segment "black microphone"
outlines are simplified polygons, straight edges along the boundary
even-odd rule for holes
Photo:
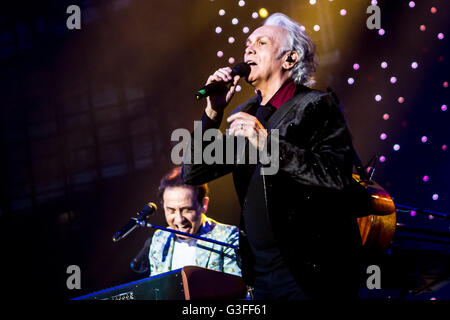
[[[116,242],[124,238],[138,226],[139,226],[140,221],[141,222],[147,219],[146,218],[157,210],[157,205],[151,202],[147,204],[146,204],[139,214],[138,212],[138,217],[136,218],[131,218],[129,222],[121,229],[117,232],[116,232],[112,238],[113,241]]]
[[[222,89],[226,83],[222,81],[218,82],[213,82],[205,86],[198,91],[195,95],[198,101],[199,100],[212,94],[213,93],[218,91]],[[248,77],[251,71],[251,67],[246,63],[245,62],[241,62],[237,64],[232,68],[231,76],[233,77],[237,75],[241,77]]]

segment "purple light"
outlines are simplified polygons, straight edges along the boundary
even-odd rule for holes
[[[443,144],[445,145],[442,145],[442,150],[445,151],[447,150],[447,145]]]
[[[358,63],[355,63],[353,66],[354,71],[355,70],[358,70],[359,68],[360,67]]]
[[[260,15],[256,12],[253,12],[252,14],[252,18],[257,19],[259,16]]]
[[[387,134],[386,133],[382,133],[380,136],[381,141],[382,140],[386,140],[387,136]]]
[[[381,64],[381,67],[384,69],[386,69],[388,65],[387,62],[383,61]]]
[[[442,111],[446,111],[447,110],[447,106],[446,105],[442,105],[441,108]]]
[[[434,200],[438,200],[439,196],[438,194],[433,194],[432,199]]]
[[[384,162],[386,161],[386,157],[384,156],[380,156],[379,159],[379,161],[383,163]]]
[[[415,2],[414,1],[410,1],[409,3],[409,7],[411,8],[415,7]]]
[[[384,121],[385,120],[388,120],[389,118],[390,117],[388,113],[385,113],[383,116]]]
[[[429,140],[428,139],[426,136],[423,136],[421,139],[422,142],[425,143]]]
[[[437,36],[439,40],[445,39],[444,38],[444,34],[443,33],[439,33]]]
[[[385,34],[385,30],[384,29],[380,29],[378,32],[379,35],[382,36]]]
[[[429,176],[425,175],[423,178],[424,183],[425,182],[428,182],[429,180]]]
[[[416,211],[412,210],[411,210],[410,214],[411,216],[415,216],[416,215]]]
[[[428,217],[429,220],[433,220],[434,218],[434,216],[430,214]],[[431,300],[431,299],[430,298],[430,300]]]
[[[375,97],[375,100],[378,102],[382,100],[382,99],[381,95],[377,94]]]
[[[390,80],[391,83],[393,84],[397,82],[397,78],[395,77],[391,77]]]
[[[244,27],[243,29],[243,33],[245,33],[245,34],[249,32],[249,28],[248,27]]]
[[[416,69],[418,67],[418,63],[416,62],[412,62],[411,65],[412,69]]]
[[[393,147],[394,152],[395,151],[398,151],[400,149],[400,145],[399,144],[395,144]]]
[[[372,6],[376,6],[378,4],[377,1],[378,0],[372,0],[371,3]]]
[[[354,83],[354,79],[350,77],[350,79],[349,77],[347,81],[348,83],[348,84],[352,85]]]

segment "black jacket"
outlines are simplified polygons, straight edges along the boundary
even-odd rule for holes
[[[338,293],[342,298],[354,292],[358,285],[361,270],[358,259],[361,243],[356,217],[352,214],[351,201],[346,190],[352,185],[353,149],[350,135],[337,101],[332,93],[325,93],[298,85],[295,95],[273,114],[266,125],[271,129],[279,129],[279,169],[276,174],[264,176],[265,199],[260,200],[266,202],[271,226],[281,252],[300,287],[312,297],[324,297]],[[227,165],[183,164],[183,179],[188,184],[203,184],[231,172],[242,209],[246,205],[248,177],[243,174],[242,165]],[[252,255],[245,238],[244,224],[240,221],[243,232],[240,242],[243,263],[242,268],[243,277],[248,284],[252,284]],[[219,128],[220,122],[213,122],[204,114],[202,118],[203,131],[209,128]],[[232,112],[247,111],[255,105],[257,98],[253,97]]]

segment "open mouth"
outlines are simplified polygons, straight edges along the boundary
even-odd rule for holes
[[[253,61],[248,61],[247,64],[251,66],[254,65],[258,65]]]

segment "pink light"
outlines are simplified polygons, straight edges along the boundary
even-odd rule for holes
[[[355,70],[358,70],[359,68],[360,67],[358,63],[355,63],[353,66],[354,71]]]
[[[445,39],[444,38],[444,34],[443,33],[439,33],[437,36],[439,40]]]
[[[348,83],[348,84],[352,85],[354,83],[354,79],[350,77],[350,79],[349,77],[347,81]]]
[[[411,216],[415,216],[416,215],[416,211],[412,210],[411,210],[410,214]]]
[[[425,175],[423,178],[424,183],[425,182],[428,182],[429,180],[429,176]]]
[[[412,62],[411,65],[412,69],[416,69],[418,67],[418,63],[416,62]]]
[[[341,9],[340,11],[340,15],[343,16],[344,16],[348,13],[347,12],[345,9]]]
[[[430,10],[431,13],[434,14],[438,11],[437,10],[435,7],[432,7]]]
[[[429,140],[428,139],[426,136],[423,136],[421,139],[422,142],[425,143]]]
[[[402,103],[406,100],[402,97],[399,97],[398,100],[399,103]]]
[[[397,82],[397,78],[395,77],[391,77],[390,80],[391,83],[393,84]]]
[[[421,25],[420,27],[420,31],[425,31],[426,30],[426,26],[425,25]]]
[[[379,35],[382,36],[385,34],[385,30],[384,29],[380,29],[378,32]]]
[[[414,1],[410,1],[409,3],[409,7],[412,8],[415,6],[415,2]]]
[[[371,3],[372,6],[376,6],[378,4],[377,1],[378,0],[372,0]]]
[[[429,217],[428,215],[429,220],[433,220],[434,218],[434,216],[430,214]]]
[[[385,113],[383,116],[384,121],[385,120],[388,120],[389,118],[390,117],[388,113]]]
[[[448,87],[448,83],[446,80],[443,84],[443,87],[447,88]]]
[[[375,100],[378,102],[382,100],[382,99],[381,95],[377,94],[375,97]]]
[[[443,144],[445,145],[442,145],[442,150],[445,151],[447,150],[447,145]]]
[[[228,60],[229,64],[234,64],[235,63],[235,59],[232,57],[231,56]]]
[[[217,54],[218,57],[222,57],[223,56],[223,52],[222,51],[218,51]]]
[[[442,105],[441,108],[442,111],[446,111],[447,110],[447,106],[446,105]]]
[[[235,90],[237,91],[235,92],[240,92],[242,88],[241,87],[240,85],[237,85]]]
[[[432,199],[434,200],[438,200],[439,196],[438,194],[433,194]]]
[[[387,62],[383,61],[381,64],[381,66],[383,69],[387,68],[388,65]]]
[[[399,144],[395,144],[393,147],[394,152],[395,151],[398,151],[400,149],[400,145]]]
[[[382,133],[380,136],[381,141],[382,140],[386,140],[387,136],[387,134],[386,133]]]
[[[379,159],[380,162],[385,162],[386,161],[386,157],[384,156],[380,156]]]

